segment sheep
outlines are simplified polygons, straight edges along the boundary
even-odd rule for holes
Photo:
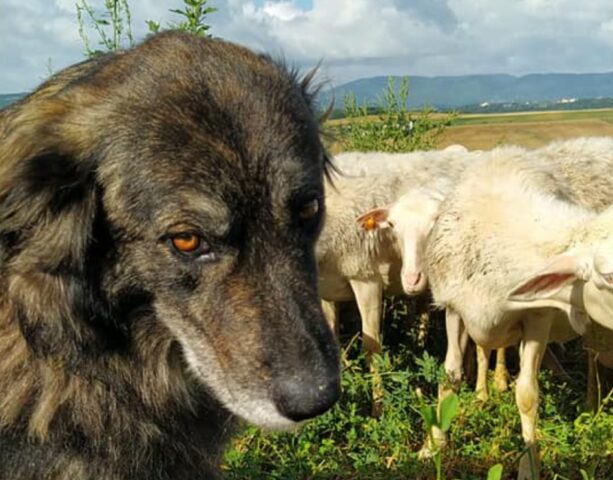
[[[437,215],[439,207],[447,192],[453,188],[453,182],[459,177],[467,162],[479,157],[480,151],[470,152],[461,145],[452,145],[441,151],[404,154],[394,154],[378,152],[362,153],[354,152],[342,154],[335,158],[336,165],[344,172],[365,175],[375,172],[389,171],[402,172],[407,175],[413,175],[415,158],[420,158],[422,162],[430,162],[430,168],[420,171],[423,175],[403,187],[409,190],[391,205],[376,208],[364,213],[358,217],[358,222],[364,230],[388,229],[398,244],[402,260],[401,279],[404,293],[411,296],[423,293],[427,287],[427,277],[423,268],[423,250],[426,239]],[[478,372],[476,390],[483,401],[487,398],[487,388],[486,383],[488,358],[481,348],[477,347]],[[497,353],[495,376],[495,384],[498,391],[506,390],[509,376],[504,359],[504,348]],[[327,306],[326,310],[333,316],[332,306]],[[374,328],[379,329],[378,323]]]
[[[362,321],[363,347],[369,362],[373,354],[381,353],[380,326],[383,294],[420,293],[426,287],[419,265],[421,242],[414,242],[410,250],[397,240],[401,237],[392,231],[412,232],[423,238],[433,222],[440,203],[444,197],[443,192],[451,188],[451,179],[459,174],[463,168],[464,159],[458,147],[439,152],[417,152],[405,154],[365,153],[346,153],[335,158],[335,165],[344,175],[334,176],[326,185],[327,219],[316,248],[319,271],[319,285],[324,311],[332,329],[338,331],[336,302],[356,300]],[[356,227],[357,216],[363,225],[371,225],[366,229]]]
[[[613,177],[611,173],[613,169],[613,137],[582,137],[574,139],[557,141],[537,150],[534,154],[546,160],[562,178],[568,187],[573,201],[578,204],[595,211],[600,212],[613,203]],[[602,351],[601,344],[595,337],[608,338],[605,332],[599,332],[599,336],[591,333],[585,337],[584,342],[588,351],[588,385],[586,397],[586,403],[589,408],[595,408],[598,400],[595,383],[596,368],[596,360],[607,368],[613,368],[613,355]]]
[[[577,138],[556,141],[533,151],[526,152],[527,155],[541,159],[551,166],[555,173],[567,186],[569,195],[573,202],[592,210],[599,212],[613,203],[613,178],[610,174],[613,170],[613,138],[607,137],[581,137]],[[504,349],[498,349],[495,379],[498,390],[505,389]],[[482,401],[487,398],[487,385],[479,362],[479,372],[476,389]],[[589,378],[587,397],[587,404],[593,406],[596,401],[595,396],[594,379],[590,373]],[[588,369],[592,372],[594,368],[594,355],[590,346],[593,336],[588,336],[585,342],[588,348]],[[544,360],[549,361],[547,365],[559,372],[562,371],[555,357],[548,350]],[[599,353],[599,362],[606,366],[612,363],[607,354]],[[485,362],[488,354],[477,346],[478,361]]]
[[[335,177],[326,184],[327,220],[317,245],[317,257],[320,270],[320,295],[327,301],[345,301],[353,299],[353,293],[350,288],[350,280],[379,278],[382,286],[375,289],[400,293],[397,273],[389,270],[396,267],[401,252],[405,265],[414,265],[419,262],[416,255],[403,250],[405,245],[397,241],[400,236],[391,234],[391,229],[408,228],[410,222],[417,232],[430,226],[438,209],[438,205],[444,197],[443,192],[452,187],[451,178],[460,174],[463,168],[464,160],[455,147],[439,152],[415,152],[406,154],[366,153],[353,152],[339,155],[334,160],[337,169],[345,175]],[[422,273],[412,268],[402,275],[407,293],[418,293],[424,289],[415,290],[415,280]],[[418,207],[423,215],[409,221],[408,217]],[[365,229],[356,229],[356,217]],[[389,266],[382,273],[380,264]]]
[[[493,150],[467,168],[453,193],[444,202],[426,246],[426,266],[435,303],[446,310],[448,345],[445,367],[453,384],[460,380],[463,353],[469,335],[484,349],[501,348],[521,341],[520,372],[516,387],[516,398],[521,417],[523,438],[532,454],[521,457],[518,479],[532,478],[531,471],[538,470],[535,435],[538,388],[536,374],[548,341],[564,341],[586,332],[590,324],[588,315],[607,329],[613,328],[613,296],[609,291],[613,260],[604,254],[604,246],[613,242],[613,207],[598,214],[572,201],[572,192],[545,158],[519,148],[507,147]],[[439,398],[444,398],[448,390],[442,386]],[[535,265],[544,267],[535,274]]]
[[[613,167],[613,137],[582,137],[574,139],[553,142],[546,146],[530,152],[531,157],[539,158],[551,166],[556,176],[566,184],[572,201],[580,205],[598,212],[603,210],[613,203],[613,178],[611,174]]]
[[[369,152],[345,152],[338,154],[333,158],[336,166],[344,175],[359,176],[370,174],[393,172],[409,174],[415,178],[415,183],[428,184],[433,178],[444,177],[446,173],[445,167],[454,168],[451,173],[458,173],[463,169],[457,161],[473,156],[463,145],[455,144],[449,146],[442,150],[418,151],[400,153],[380,152],[373,151]]]

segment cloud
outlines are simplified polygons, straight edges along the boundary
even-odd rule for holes
[[[405,10],[420,20],[426,23],[431,23],[438,26],[445,31],[452,31],[457,25],[458,21],[456,16],[446,0],[414,0],[410,1],[400,0],[394,0],[394,4],[398,10]]]
[[[292,1],[267,1],[260,5],[255,2],[241,2],[229,0],[226,9],[228,21],[216,26],[221,36],[248,41],[256,37],[263,44],[259,47],[282,48],[288,55],[311,61],[321,58],[333,61],[355,58],[386,57],[406,54],[419,38],[429,37],[445,44],[440,25],[450,26],[449,18],[445,13],[439,22],[434,21],[433,9],[419,9],[428,21],[422,21],[413,8],[398,8],[399,0],[314,0],[311,10],[303,11]],[[435,0],[435,4],[443,3]]]
[[[0,91],[23,91],[30,88],[48,75],[49,62],[63,66],[83,58],[79,53],[79,39],[74,15],[70,15],[54,3],[37,0],[22,3],[18,0],[3,0],[2,14],[0,18],[0,75]]]
[[[479,73],[580,72],[613,70],[613,3],[609,0],[583,0],[579,8],[575,0],[236,0],[211,0],[210,4],[220,9],[209,17],[213,34],[245,45],[253,49],[283,56],[293,63],[308,68],[323,59],[323,73],[337,84],[359,77],[394,74],[423,75],[453,75]],[[32,88],[46,73],[47,60],[51,58],[54,68],[60,68],[82,58],[82,46],[77,31],[73,0],[1,0],[3,4],[0,33],[0,91],[17,91]],[[134,34],[140,40],[146,33],[145,19],[153,19],[164,23],[175,18],[167,9],[181,6],[180,0],[129,0],[132,10]],[[96,5],[103,0],[91,0]]]

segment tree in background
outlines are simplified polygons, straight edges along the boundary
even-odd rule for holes
[[[367,104],[359,105],[355,95],[349,95],[344,98],[345,120],[341,121],[335,129],[334,134],[340,142],[343,150],[352,151],[372,151],[403,152],[432,149],[443,131],[455,118],[456,114],[436,114],[430,107],[417,112],[408,111],[407,102],[409,91],[409,83],[408,78],[404,78],[397,90],[394,79],[390,77],[386,89],[379,101],[380,111],[376,116],[372,115]]]
[[[102,12],[97,12],[87,0],[79,0],[76,5],[79,34],[84,43],[86,55],[91,58],[110,51],[114,51],[133,46],[135,42],[132,34],[132,21],[130,8],[128,0],[104,0]],[[181,30],[203,37],[209,35],[208,31],[211,27],[206,22],[208,15],[216,11],[214,7],[207,6],[208,0],[183,0],[183,8],[170,9],[171,12],[184,18],[180,22],[169,22],[166,27]],[[149,19],[146,23],[150,32],[155,33],[161,30],[161,24]],[[98,36],[97,47],[92,47],[87,31],[88,27]]]

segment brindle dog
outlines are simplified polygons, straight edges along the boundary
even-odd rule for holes
[[[319,306],[314,247],[324,216],[322,176],[328,163],[313,110],[309,83],[268,58],[223,41],[169,32],[152,37],[134,49],[84,62],[60,72],[19,103],[0,113],[0,479],[132,480],[201,479],[217,476],[220,453],[236,417],[270,428],[285,428],[326,411],[339,397],[339,354]]]

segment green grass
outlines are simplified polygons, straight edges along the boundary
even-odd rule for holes
[[[427,401],[434,403],[445,345],[441,319],[433,321],[425,345],[419,345],[413,306],[397,303],[387,310],[386,354],[378,361],[385,389],[383,416],[377,420],[370,418],[370,376],[359,353],[359,342],[344,338],[345,346],[342,399],[333,410],[292,433],[265,433],[251,426],[235,440],[226,457],[225,474],[228,479],[266,478],[277,479],[435,479],[433,462],[418,460],[417,453],[425,437],[416,388],[423,389]],[[598,414],[582,413],[585,388],[585,367],[581,346],[575,342],[562,360],[571,373],[572,382],[564,383],[545,370],[540,373],[541,395],[539,430],[543,477],[549,479],[613,479],[613,402],[608,402]],[[485,479],[489,468],[498,462],[504,465],[504,478],[514,478],[522,445],[520,423],[513,392],[491,392],[491,399],[485,404],[478,401],[469,385],[464,385],[459,393],[460,413],[451,426],[449,447],[443,454],[442,462],[444,479]]]
[[[453,125],[480,125],[503,124],[530,123],[539,123],[557,121],[601,120],[609,123],[613,123],[613,109],[599,109],[597,110],[559,111],[547,112],[534,112],[503,114],[483,114],[485,115],[474,114],[460,115],[457,119],[453,121]]]

